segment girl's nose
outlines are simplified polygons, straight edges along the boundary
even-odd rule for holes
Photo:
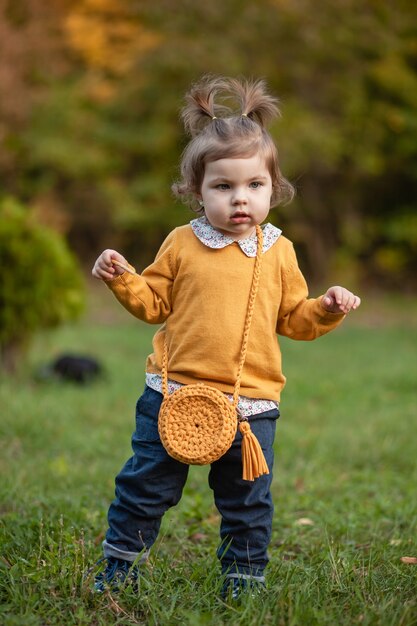
[[[233,195],[232,200],[233,204],[236,205],[246,204],[247,202],[247,197],[245,191],[242,189],[236,189]]]

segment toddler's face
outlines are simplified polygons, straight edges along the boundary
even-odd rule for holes
[[[207,163],[199,197],[203,202],[205,214],[211,225],[224,234],[235,240],[245,239],[253,234],[256,224],[260,224],[268,217],[272,192],[272,180],[267,166],[264,159],[261,155],[257,154],[247,158],[227,158]]]

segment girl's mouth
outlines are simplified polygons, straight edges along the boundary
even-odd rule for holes
[[[238,224],[241,223],[245,223],[250,222],[250,216],[243,212],[236,212],[236,213],[232,215],[230,219],[232,223]]]

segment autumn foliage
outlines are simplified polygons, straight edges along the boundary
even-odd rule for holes
[[[86,266],[102,246],[118,245],[139,266],[149,260],[168,229],[191,218],[187,209],[175,203],[170,192],[184,140],[178,114],[186,87],[204,72],[266,77],[272,91],[280,97],[284,118],[271,129],[280,151],[282,171],[298,188],[295,202],[275,210],[272,218],[296,243],[306,275],[318,282],[336,277],[354,287],[361,283],[414,291],[417,254],[417,121],[417,7],[412,1],[384,2],[346,0],[341,3],[312,1],[264,0],[254,3],[238,0],[198,3],[189,1],[70,0],[0,0],[0,90],[5,95],[0,101],[0,170],[4,193],[33,207],[39,220],[61,230]]]

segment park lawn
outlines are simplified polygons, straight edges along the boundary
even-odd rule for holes
[[[417,318],[396,316],[394,306],[376,314],[368,304],[368,314],[349,319],[342,328],[312,343],[282,341],[284,369],[288,379],[277,427],[273,490],[275,510],[267,595],[233,607],[218,600],[219,583],[216,556],[219,520],[207,482],[207,467],[193,467],[181,503],[165,516],[157,543],[143,572],[138,596],[129,588],[117,596],[91,594],[92,573],[84,575],[101,555],[100,546],[106,526],[106,512],[113,493],[114,477],[129,454],[135,402],[143,387],[143,365],[155,330],[123,314],[107,318],[105,310],[75,326],[38,336],[26,367],[15,380],[3,379],[0,384],[1,422],[1,492],[0,622],[6,626],[25,625],[186,624],[303,625],[417,625],[417,565],[402,562],[401,557],[417,557],[417,503],[416,499],[417,459],[415,439],[416,413]],[[85,387],[55,382],[36,382],[32,374],[39,365],[64,350],[92,353],[104,363],[106,374],[101,381]]]

